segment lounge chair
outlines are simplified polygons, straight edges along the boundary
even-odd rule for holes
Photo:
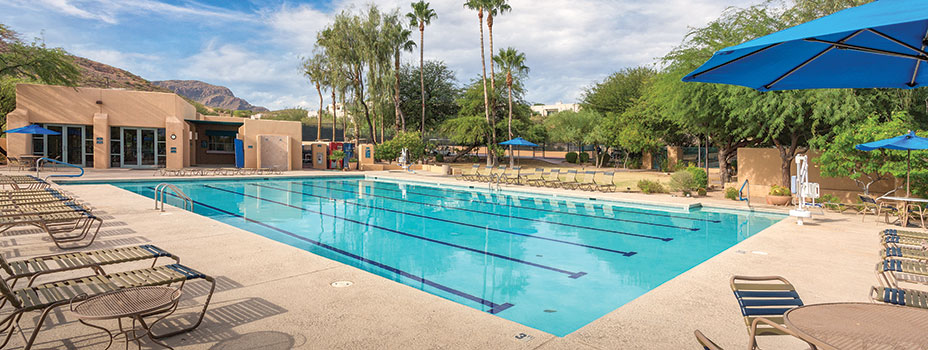
[[[47,210],[34,209],[30,210],[18,209],[8,209],[0,208],[0,233],[15,226],[28,225],[35,226],[45,231],[59,248],[64,249],[82,248],[92,244],[103,224],[103,220],[82,207],[68,205],[63,208],[59,207]],[[64,246],[62,244],[76,243],[84,240],[90,235],[90,240],[84,244],[79,244]],[[69,234],[77,230],[78,234]],[[96,222],[96,229],[92,228]]]
[[[709,339],[700,331],[696,330],[694,333],[698,343],[702,346],[704,350],[722,350],[722,348]]]
[[[505,172],[501,174],[499,180],[508,184],[519,184],[521,180],[521,166],[513,166],[509,172]]]
[[[50,187],[50,184],[46,181],[31,175],[8,175],[6,176],[0,176],[0,186],[8,186],[13,189],[17,190],[42,189]]]
[[[898,213],[898,209],[894,204],[883,202],[879,202],[875,199],[869,196],[860,194],[862,195],[857,195],[863,204],[859,213],[862,217],[862,222],[864,221],[867,214],[872,212],[877,217],[884,213],[886,217],[885,219],[888,224],[889,215]]]
[[[6,346],[14,334],[20,320],[26,312],[42,310],[41,315],[36,323],[31,335],[26,341],[24,348],[29,350],[35,341],[48,314],[60,306],[89,297],[122,289],[135,287],[168,285],[179,283],[181,289],[186,281],[196,279],[203,279],[211,283],[211,287],[197,321],[191,326],[164,334],[154,335],[155,338],[162,338],[187,332],[199,326],[207,309],[215,288],[215,279],[183,265],[173,264],[137,270],[107,274],[100,274],[98,269],[90,268],[99,274],[47,283],[14,290],[4,281],[0,281],[0,294],[16,309],[0,321],[0,332],[8,332],[0,347]],[[44,275],[41,273],[34,276]]]
[[[903,245],[891,244],[884,244],[884,248],[880,252],[882,258],[900,258],[920,261],[924,263],[928,261],[928,251],[920,247],[918,248],[908,247]]]
[[[928,264],[920,261],[905,259],[887,258],[876,264],[875,273],[879,282],[882,287],[897,288],[900,281],[910,283],[928,285]]]
[[[507,166],[503,165],[501,165],[497,167],[497,172],[493,173],[487,180],[487,182],[491,182],[498,183],[504,181],[503,177],[507,170]]]
[[[928,232],[913,231],[907,230],[889,229],[885,229],[880,232],[881,236],[901,236],[906,237],[917,238],[928,239]]]
[[[493,166],[487,166],[483,169],[482,173],[478,168],[476,175],[471,178],[472,181],[484,182],[488,182],[491,178],[492,179],[494,168]]]
[[[549,174],[549,178],[544,178],[540,183],[539,181],[539,186],[550,187],[556,187],[556,184],[560,182],[560,178],[559,177],[560,173],[560,169],[552,169]]]
[[[576,179],[577,175],[577,170],[568,170],[565,177],[557,182],[553,183],[550,187],[554,187],[566,189],[576,189],[577,183]]]
[[[577,179],[575,187],[577,189],[588,191],[594,191],[596,186],[595,179],[596,171],[587,171],[583,173],[586,175],[581,179]]]
[[[37,274],[44,274],[52,272],[65,271],[94,266],[99,267],[115,264],[152,259],[152,268],[156,264],[158,259],[163,257],[173,259],[175,263],[180,263],[180,258],[153,245],[147,244],[142,245],[90,251],[65,253],[41,256],[18,260],[9,261],[0,256],[0,268],[8,275],[3,279],[8,282],[11,288],[16,286],[18,279],[29,278]]]
[[[894,244],[901,245],[910,246],[918,248],[922,248],[928,245],[928,238],[916,238],[904,236],[892,235],[882,236],[881,241],[884,245],[889,244]]]
[[[601,192],[616,192],[616,186],[614,182],[614,176],[615,172],[604,172],[602,176],[609,180],[601,182],[596,181],[595,175],[593,179],[594,181],[594,189]]]
[[[748,330],[752,349],[756,347],[756,337],[771,335],[796,335],[787,329],[784,323],[783,314],[790,309],[804,305],[795,289],[785,278],[778,276],[736,276],[731,277],[730,286],[738,302]]]
[[[473,164],[469,171],[467,170],[463,171],[457,178],[460,180],[469,181],[471,181],[472,178],[478,174],[480,168],[480,164]]]
[[[532,173],[525,174],[522,178],[522,184],[527,185],[533,186],[537,186],[537,183],[544,181],[544,176],[546,173],[544,168],[535,168]]]
[[[874,301],[897,305],[911,307],[916,307],[926,309],[928,309],[928,292],[919,290],[900,288],[872,287],[870,293],[870,298]]]

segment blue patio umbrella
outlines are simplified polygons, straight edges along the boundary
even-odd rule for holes
[[[522,146],[534,147],[538,147],[538,145],[528,141],[520,137],[519,137],[503,142],[498,143],[501,145]]]
[[[825,88],[897,88],[910,89],[928,84],[928,50],[928,0],[878,0],[871,3],[845,10],[716,52],[710,60],[683,78],[683,81],[718,83],[746,86],[760,91]]]
[[[53,135],[59,135],[62,133],[51,130],[42,127],[38,125],[33,124],[28,126],[7,130],[6,133],[34,134]]]
[[[878,149],[903,150],[907,150],[907,165],[906,188],[906,196],[909,196],[909,183],[910,159],[912,150],[923,150],[928,149],[928,138],[920,137],[916,135],[912,130],[908,134],[902,135],[887,139],[856,145],[855,148],[862,151],[872,151]]]

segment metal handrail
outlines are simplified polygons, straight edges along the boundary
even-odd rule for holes
[[[748,207],[750,207],[750,192],[749,181],[750,180],[746,179],[741,187],[739,191],[739,200],[742,201],[746,201],[747,203]],[[745,190],[746,187],[748,196],[744,198],[743,194]]]
[[[36,169],[36,177],[39,177],[40,170],[40,166],[42,161],[50,162],[76,168],[80,170],[80,174],[67,174],[61,175],[55,174],[44,177],[46,181],[49,177],[65,177],[69,178],[80,177],[84,175],[84,168],[80,166],[63,162],[57,160],[44,157],[36,159],[35,167]]]
[[[161,183],[156,186],[155,191],[154,197],[155,203],[155,210],[159,209],[164,213],[164,206],[166,195],[166,190],[170,189],[174,194],[176,196],[180,198],[184,201],[183,209],[193,211],[194,207],[194,203],[192,199],[188,196],[181,190],[173,184],[165,183]],[[187,208],[189,203],[189,209]],[[159,206],[159,201],[161,205]]]

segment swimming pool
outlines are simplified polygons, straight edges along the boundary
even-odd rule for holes
[[[479,310],[559,336],[570,333],[786,217],[782,215],[710,208],[684,209],[511,192],[357,177],[304,178],[171,181],[195,201],[194,212],[358,268]],[[109,182],[114,185],[150,198],[157,182]],[[180,204],[179,199],[168,197],[168,203]]]

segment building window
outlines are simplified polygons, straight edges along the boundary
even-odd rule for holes
[[[212,130],[206,130],[207,142],[207,153],[226,153],[233,154],[235,150],[234,147],[234,143],[237,133],[236,131]]]

